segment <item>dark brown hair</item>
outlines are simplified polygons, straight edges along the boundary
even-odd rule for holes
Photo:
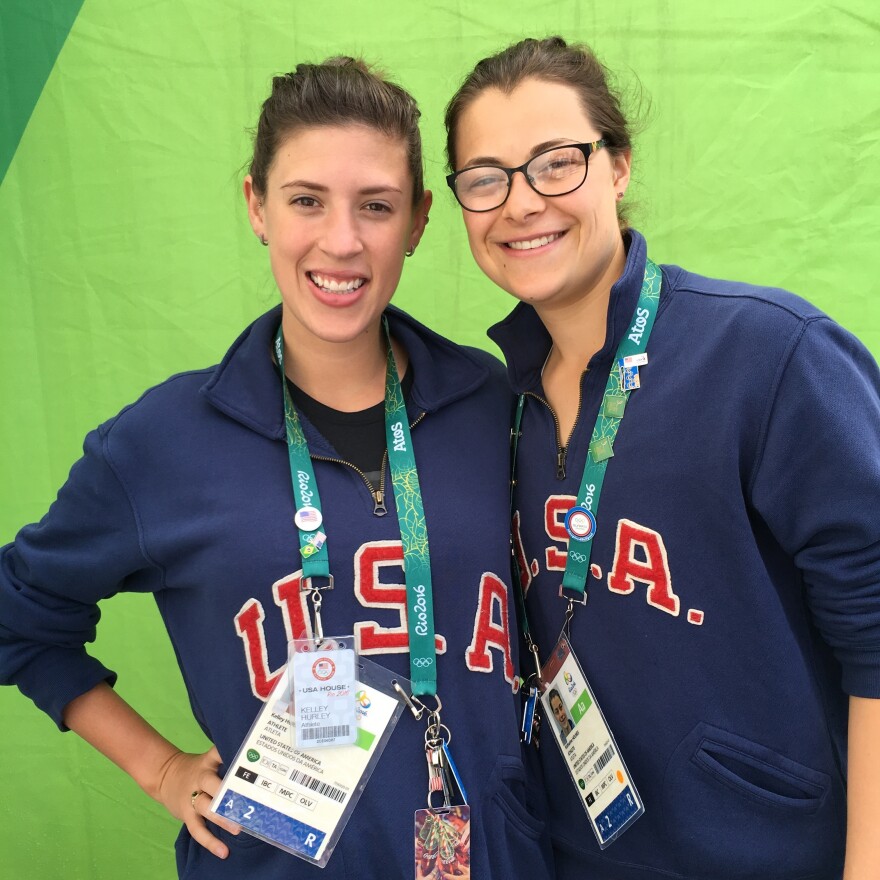
[[[450,172],[457,170],[456,139],[461,115],[484,90],[496,88],[508,95],[526,79],[532,78],[568,86],[574,89],[589,120],[595,125],[612,157],[632,149],[631,126],[621,108],[621,96],[610,83],[611,75],[588,46],[581,44],[567,44],[559,35],[542,39],[527,38],[479,62],[467,76],[447,106],[445,114],[447,160]],[[618,212],[622,228],[626,225],[618,204]]]
[[[414,99],[406,90],[385,78],[383,74],[361,60],[346,56],[336,56],[317,64],[299,64],[294,72],[274,77],[270,96],[264,101],[254,138],[253,156],[249,168],[255,192],[265,194],[268,171],[281,142],[297,130],[308,127],[361,124],[404,142],[413,183],[413,205],[423,198],[424,186],[421,139],[418,123],[420,113]]]

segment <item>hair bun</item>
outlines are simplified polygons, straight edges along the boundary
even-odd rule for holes
[[[343,55],[338,55],[325,59],[322,64],[328,67],[355,67],[365,72],[368,70],[367,66],[361,59],[357,59],[351,56]]]
[[[255,193],[266,193],[266,178],[277,150],[284,138],[300,130],[313,127],[361,124],[402,142],[406,149],[407,161],[413,184],[413,205],[423,199],[424,188],[420,133],[418,128],[419,112],[415,101],[407,91],[390,80],[384,72],[361,59],[346,55],[337,55],[318,63],[299,63],[293,72],[273,77],[271,94],[263,104],[254,139],[254,150],[249,169]]]

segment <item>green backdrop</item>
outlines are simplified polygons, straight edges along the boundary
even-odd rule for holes
[[[214,364],[245,324],[277,299],[265,255],[249,229],[240,188],[249,135],[272,74],[332,53],[361,54],[386,65],[422,102],[428,182],[435,191],[435,207],[423,246],[408,264],[396,302],[461,342],[490,347],[483,330],[512,305],[471,263],[457,210],[443,183],[442,108],[460,79],[478,58],[521,36],[555,33],[590,42],[630,90],[641,84],[645,125],[635,155],[634,223],[648,235],[652,257],[708,274],[785,286],[815,301],[880,353],[880,307],[877,303],[880,171],[880,14],[875,0],[845,0],[833,6],[796,0],[722,2],[647,0],[587,3],[582,0],[439,0],[430,4],[407,2],[245,0],[2,0],[0,18],[0,543],[43,514],[79,453],[84,433],[171,372]],[[174,877],[172,848],[178,824],[75,735],[62,735],[16,691],[0,690],[0,877],[153,880]],[[204,748],[151,599],[123,596],[106,603],[95,653],[120,672],[119,691],[170,738],[186,749]]]

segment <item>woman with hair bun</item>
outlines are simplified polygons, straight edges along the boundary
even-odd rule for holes
[[[524,691],[529,696],[565,693],[573,727],[563,743],[554,724],[542,725],[540,753],[559,878],[731,880],[745,877],[830,878],[880,877],[880,580],[880,373],[863,345],[811,304],[785,291],[701,277],[676,266],[652,263],[646,241],[622,216],[632,167],[630,128],[604,68],[588,48],[556,38],[524,40],[478,63],[447,107],[449,183],[460,204],[473,258],[492,281],[521,302],[490,333],[507,357],[509,378],[520,399],[515,430],[514,550],[524,602],[523,636],[543,664]]]
[[[128,773],[184,825],[176,845],[180,877],[199,878],[498,878],[548,876],[541,824],[526,807],[508,616],[508,467],[510,394],[500,364],[486,353],[458,347],[389,305],[405,263],[420,244],[432,199],[423,182],[418,110],[412,96],[355,59],[335,58],[276,78],[261,113],[244,191],[251,227],[267,252],[282,303],[247,327],[217,366],[173,376],[93,432],[50,512],[0,551],[0,681],[18,686],[63,729],[73,729]],[[272,694],[273,731],[290,730],[288,694],[271,693],[296,638],[323,651],[322,633],[349,634],[358,656],[386,668],[388,680],[413,680],[403,712],[327,864],[316,864],[323,811],[356,796],[362,779],[356,772],[342,788],[321,775],[325,752],[282,739],[231,764],[259,711]],[[194,715],[214,747],[204,754],[186,754],[162,737],[113,690],[115,675],[83,649],[94,637],[98,601],[124,590],[153,593],[176,652]],[[332,716],[313,694],[339,671],[332,658],[306,659],[306,685],[296,680],[295,711],[307,702],[311,720]],[[329,722],[309,730],[322,741],[370,750],[378,733]],[[276,827],[254,833],[283,834],[305,861],[238,830],[267,805]],[[227,770],[249,790],[270,789],[266,802],[244,795],[214,800]],[[364,718],[375,702],[363,688],[340,711]],[[284,819],[287,800],[301,807],[296,823]],[[338,688],[354,692],[352,671]],[[462,510],[476,514],[464,530]]]

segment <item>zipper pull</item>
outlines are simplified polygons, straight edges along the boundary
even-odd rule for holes
[[[566,447],[559,446],[557,456],[557,469],[556,476],[559,481],[566,477],[566,461],[567,451]]]
[[[374,515],[379,517],[384,516],[388,513],[384,502],[384,492],[380,490],[373,491],[374,505]]]

